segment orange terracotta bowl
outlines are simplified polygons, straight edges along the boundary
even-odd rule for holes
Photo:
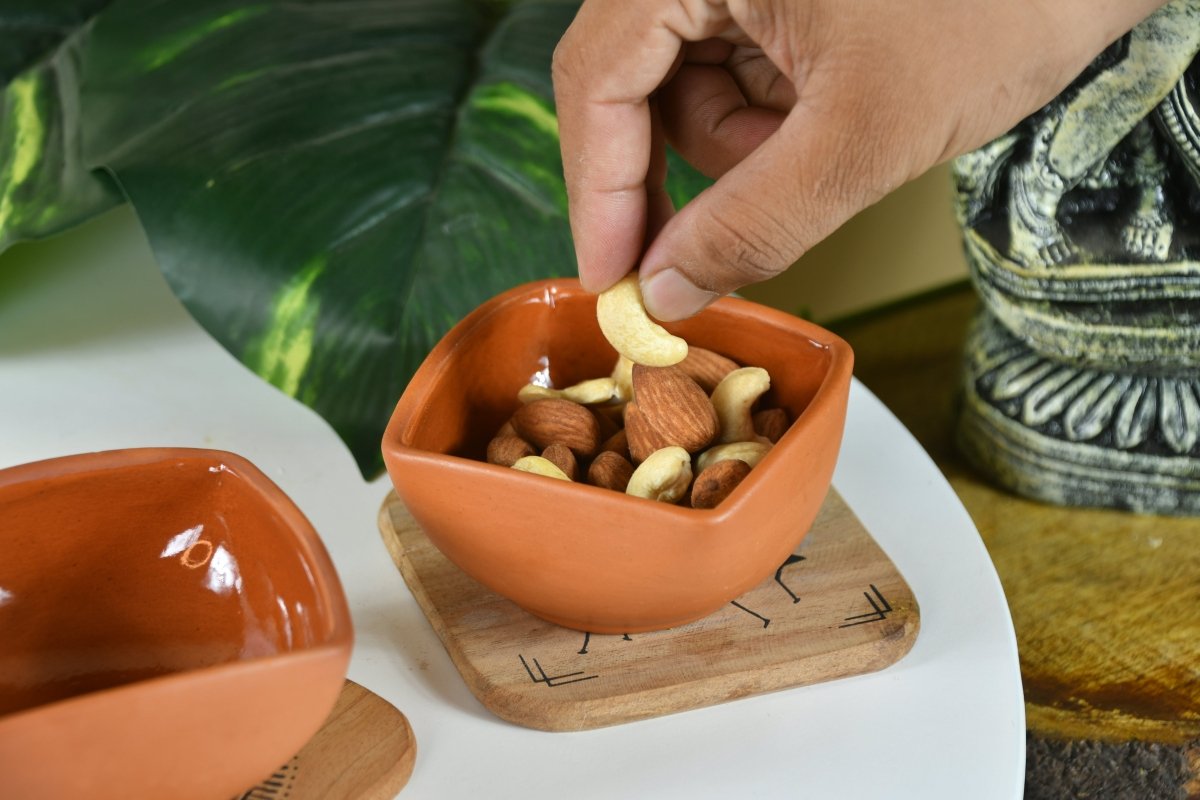
[[[517,391],[536,374],[548,372],[555,387],[610,374],[617,356],[600,331],[595,316],[596,299],[572,280],[560,279],[522,285],[491,300],[466,317],[432,350],[400,399],[383,439],[383,455],[396,492],[433,543],[469,576],[537,616],[568,627],[598,633],[630,633],[678,626],[709,614],[770,576],[805,536],[829,488],[843,431],[853,359],[850,346],[829,332],[790,315],[739,299],[723,298],[695,318],[664,326],[693,344],[768,370],[774,384],[764,403],[785,408],[794,422],[768,455],[723,503],[710,510],[698,510],[637,498],[580,483],[568,483],[483,462],[488,440],[518,407]]]
[[[61,458],[0,470],[0,798],[228,798],[239,794],[286,763],[324,722],[343,684],[353,639],[346,600],[332,564],[314,529],[283,492],[245,459],[226,452],[182,449],[134,449]]]

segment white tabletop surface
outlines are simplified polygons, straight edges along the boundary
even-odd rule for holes
[[[321,533],[345,585],[358,637],[348,675],[407,714],[419,743],[416,768],[402,798],[700,798],[769,797],[980,800],[1021,797],[1024,772],[1024,713],[1014,632],[999,582],[972,522],[940,472],[900,423],[858,382],[852,388],[845,440],[833,483],[905,575],[921,605],[922,627],[914,648],[900,663],[875,674],[751,698],[711,708],[590,732],[544,734],[495,719],[471,695],[394,567],[376,530],[376,512],[388,488],[386,478],[366,483],[333,431],[316,415],[252,375],[201,330],[170,293],[130,212],[121,209],[51,242],[19,246],[0,258],[0,467],[77,452],[139,446],[192,446],[232,450],[252,460],[292,497]]]

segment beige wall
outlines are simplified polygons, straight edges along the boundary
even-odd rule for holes
[[[741,291],[747,298],[819,321],[828,321],[964,279],[967,273],[952,208],[952,181],[948,165],[941,166],[899,189],[855,217],[811,251],[782,276]]]

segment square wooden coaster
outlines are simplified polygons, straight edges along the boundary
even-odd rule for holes
[[[446,559],[423,533],[394,493],[388,495],[379,514],[380,534],[409,587],[471,691],[497,716],[527,727],[553,731],[592,729],[705,706],[743,697],[875,671],[894,663],[912,648],[919,628],[919,610],[912,592],[898,570],[837,493],[831,490],[809,534],[769,579],[709,617],[676,629],[630,636],[594,635],[563,628],[535,617],[474,581]]]

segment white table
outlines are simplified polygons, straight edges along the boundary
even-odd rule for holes
[[[835,485],[905,575],[921,605],[922,628],[914,649],[898,665],[874,674],[592,732],[553,734],[523,729],[494,718],[469,693],[394,567],[376,530],[376,512],[388,488],[386,478],[367,484],[337,437],[319,417],[252,375],[202,331],[170,293],[130,212],[122,209],[50,242],[22,246],[0,257],[0,467],[76,452],[148,445],[196,446],[237,451],[259,466],[291,496],[322,534],[346,588],[358,635],[349,676],[405,712],[419,740],[419,759],[403,798],[690,798],[778,797],[949,800],[1021,797],[1024,772],[1024,713],[1014,632],[998,579],[973,524],[943,477],[901,424],[862,385],[854,384]]]

